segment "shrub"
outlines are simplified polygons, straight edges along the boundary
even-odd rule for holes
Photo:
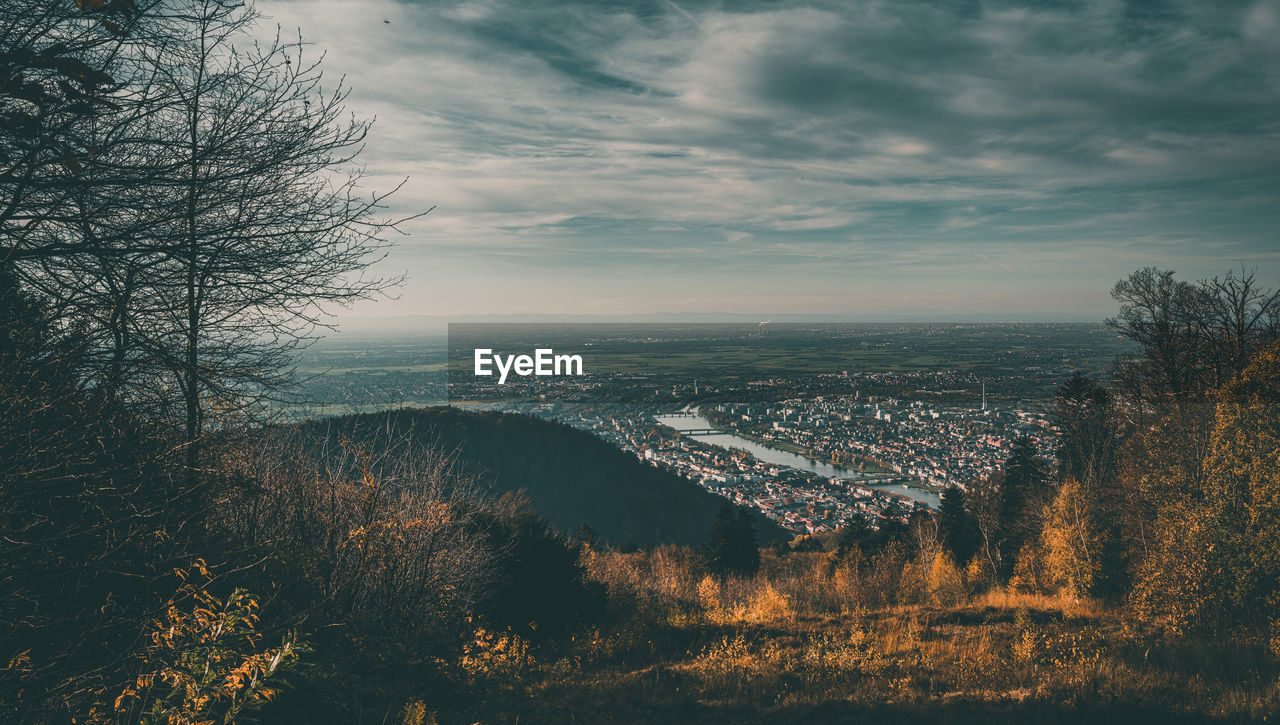
[[[958,603],[964,599],[966,595],[963,577],[948,552],[940,550],[935,554],[929,572],[928,582],[929,596],[932,602],[942,605],[950,605]]]
[[[279,688],[268,686],[268,680],[277,680],[298,658],[298,636],[286,635],[279,647],[262,647],[263,635],[257,631],[259,602],[252,595],[238,588],[223,600],[210,591],[211,578],[202,561],[197,560],[190,571],[178,571],[185,583],[169,602],[164,618],[153,624],[146,649],[138,655],[139,672],[134,683],[123,690],[110,705],[95,709],[88,719],[92,722],[111,722],[165,725],[192,725],[215,722],[233,722],[238,714],[264,704],[275,696]]]
[[[970,594],[977,594],[989,590],[995,583],[992,567],[988,559],[980,551],[970,560],[965,568],[964,575],[967,589]]]
[[[493,584],[489,596],[476,608],[481,618],[495,628],[517,632],[526,637],[543,637],[563,635],[581,624],[597,620],[603,615],[606,599],[606,587],[587,579],[585,569],[579,561],[579,550],[556,531],[545,518],[530,508],[527,501],[516,497],[506,496],[499,504],[494,515],[489,516],[485,527],[496,555],[492,565]]]
[[[745,605],[736,611],[738,621],[755,624],[782,621],[789,621],[795,618],[795,612],[788,597],[780,593],[770,584],[767,583],[753,594]]]

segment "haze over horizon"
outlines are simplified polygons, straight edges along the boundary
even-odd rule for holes
[[[971,313],[952,315],[938,311],[906,310],[898,312],[864,316],[810,313],[806,314],[761,316],[738,313],[717,313],[613,314],[560,314],[526,313],[465,315],[452,317],[412,314],[406,315],[348,316],[342,319],[337,336],[372,334],[424,334],[428,336],[445,336],[451,324],[503,323],[518,324],[634,324],[675,325],[720,324],[822,325],[861,324],[865,325],[924,324],[950,325],[983,324],[1103,324],[1103,319],[991,314]]]
[[[436,211],[413,222],[378,271],[410,275],[398,299],[358,305],[339,319],[553,315],[891,320],[1100,320],[1114,313],[1110,285],[1136,268],[1154,264],[1192,280],[1250,266],[1269,287],[1280,279],[1280,3],[1104,3],[1033,7],[1010,3],[434,2],[267,0],[261,3],[265,33],[277,23],[326,51],[325,72],[351,84],[350,111],[378,118],[363,159],[380,190],[409,177],[393,212]]]

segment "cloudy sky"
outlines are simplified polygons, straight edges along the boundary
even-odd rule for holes
[[[327,73],[348,77],[353,112],[378,118],[364,161],[378,187],[410,177],[397,202],[403,210],[437,209],[412,225],[380,270],[409,274],[398,300],[360,306],[350,315],[675,314],[896,318],[1097,319],[1112,313],[1109,286],[1132,269],[1153,264],[1195,279],[1246,264],[1271,284],[1280,283],[1280,3],[1118,2],[1013,4],[997,2],[578,2],[559,0],[436,2],[260,0],[266,22],[298,29],[327,54]]]

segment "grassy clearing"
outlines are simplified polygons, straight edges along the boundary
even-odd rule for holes
[[[440,714],[440,722],[691,722],[758,723],[851,721],[870,717],[873,722],[982,722],[1009,720],[1047,722],[1261,722],[1280,709],[1277,667],[1263,652],[1222,643],[1172,638],[1135,622],[1121,610],[1087,600],[1000,590],[962,597],[945,605],[927,593],[916,602],[869,607],[859,604],[858,583],[840,580],[838,567],[825,584],[845,593],[822,599],[805,590],[823,583],[798,581],[822,571],[821,554],[809,555],[809,566],[772,561],[762,574],[751,580],[700,579],[685,563],[660,553],[616,555],[594,563],[593,576],[610,585],[611,597],[631,596],[631,617],[580,634],[560,649],[532,653],[508,643],[502,652],[520,651],[519,664],[478,669],[476,685],[483,690],[482,705]]]

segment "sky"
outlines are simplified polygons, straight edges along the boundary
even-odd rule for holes
[[[362,160],[372,188],[385,189],[408,177],[390,212],[434,211],[408,224],[377,272],[408,275],[394,299],[360,304],[340,316],[352,322],[410,315],[460,319],[522,315],[795,319],[1101,319],[1116,311],[1108,292],[1116,280],[1145,265],[1174,269],[1190,280],[1250,267],[1269,285],[1280,284],[1280,0],[1250,3],[1160,2],[726,2],[259,0],[264,26],[300,32],[325,58],[326,75],[351,85],[350,111],[376,120]]]

